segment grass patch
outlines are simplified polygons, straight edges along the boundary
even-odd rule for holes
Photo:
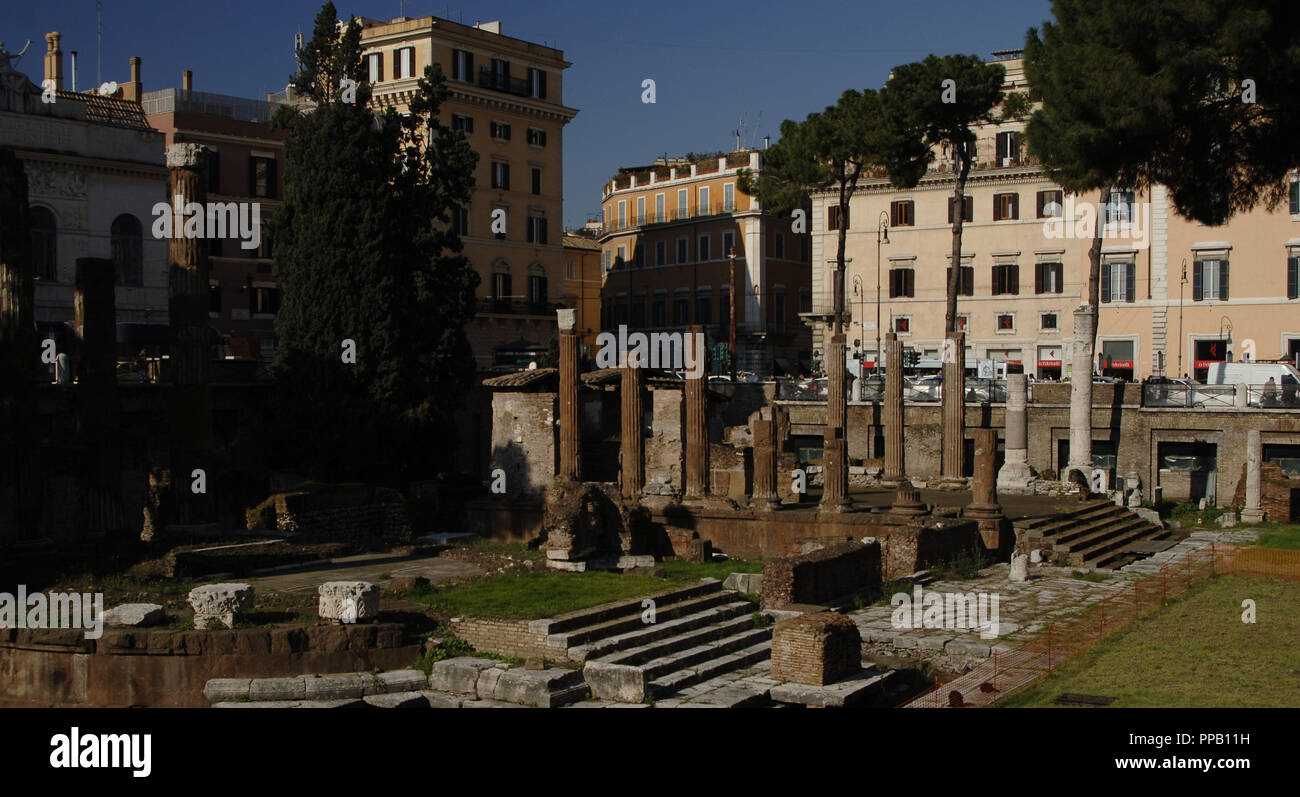
[[[670,580],[689,581],[708,577],[724,580],[732,573],[762,573],[762,562],[758,560],[729,559],[723,562],[692,563],[679,560],[666,561],[655,565],[663,568]]]
[[[1073,578],[1092,583],[1097,583],[1106,581],[1108,577],[1095,571],[1087,571],[1073,570],[1070,574]]]
[[[1256,527],[1261,534],[1255,544],[1257,547],[1293,550],[1300,550],[1300,525],[1290,524],[1266,523]]]
[[[446,590],[407,594],[407,599],[423,603],[448,616],[494,617],[508,619],[539,619],[619,600],[656,594],[673,585],[667,580],[651,576],[627,575],[605,572],[563,573],[557,572],[527,573],[483,579],[469,585]]]
[[[1170,506],[1162,501],[1162,507],[1158,509],[1163,517],[1167,517],[1170,521],[1176,521],[1183,526],[1213,526],[1218,517],[1232,510],[1224,509],[1208,505],[1203,510],[1199,508],[1199,502],[1193,502],[1189,501]]]
[[[1057,695],[1067,692],[1117,697],[1111,707],[1300,707],[1300,668],[1295,655],[1295,639],[1300,638],[1300,583],[1227,574],[1215,577],[1192,587],[1183,597],[1116,632],[1085,654],[1037,684],[998,703],[1010,707],[1047,707]],[[1242,623],[1242,601],[1251,598],[1257,606],[1256,623]]]
[[[928,571],[937,580],[968,580],[978,576],[979,571],[992,564],[994,560],[985,552],[969,549],[929,567]]]

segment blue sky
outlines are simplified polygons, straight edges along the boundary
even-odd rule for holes
[[[467,23],[501,19],[504,34],[559,47],[572,65],[564,75],[564,102],[581,113],[565,130],[565,224],[574,227],[599,211],[601,185],[621,166],[647,164],[658,155],[729,149],[742,118],[746,120],[746,143],[761,147],[765,134],[775,139],[781,120],[802,117],[833,102],[844,89],[882,86],[891,67],[935,53],[989,53],[1022,46],[1027,29],[1051,17],[1048,0],[893,2],[774,1],[665,3],[500,1],[473,3],[407,1],[406,16],[440,16]],[[146,0],[103,0],[102,80],[127,80],[129,56],[141,56],[145,91],[179,85],[182,69],[195,71],[195,89],[255,98],[284,87],[294,67],[292,41],[299,27],[309,36],[318,0],[229,0],[225,2]],[[79,51],[79,89],[96,85],[96,3],[92,0],[54,0],[42,3],[6,0],[0,38],[15,53],[29,37],[33,42],[18,67],[40,84],[45,32],[60,30],[68,75],[71,50]],[[399,16],[399,0],[335,0],[340,13],[384,19]],[[656,80],[656,104],[641,103],[641,84],[646,77]]]

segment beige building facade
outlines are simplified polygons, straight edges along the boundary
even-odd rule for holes
[[[500,22],[470,26],[430,16],[384,22],[362,18],[363,75],[373,86],[372,103],[379,108],[406,110],[426,66],[435,61],[441,65],[451,95],[441,108],[442,123],[463,131],[479,156],[475,174],[476,187],[471,203],[455,217],[466,255],[480,276],[477,315],[466,330],[479,370],[528,364],[557,336],[555,308],[563,301],[562,203],[563,128],[578,112],[563,105],[563,70],[570,66],[559,50],[502,35]]]
[[[1041,379],[1070,377],[1074,310],[1087,300],[1089,253],[1096,216],[1105,218],[1096,373],[1137,380],[1156,374],[1202,376],[1214,360],[1293,360],[1300,352],[1300,187],[1292,176],[1289,206],[1246,213],[1217,228],[1179,218],[1161,185],[1146,192],[1117,192],[1099,209],[1099,194],[1074,196],[1052,183],[1025,145],[1022,122],[977,127],[977,157],[967,183],[958,316],[967,336],[967,356],[1001,361]],[[926,356],[938,356],[944,331],[947,276],[952,252],[953,161],[941,152],[928,173],[913,190],[898,190],[882,179],[866,180],[850,202],[845,289],[849,347],[869,363],[875,360],[877,305],[881,334],[894,328],[906,347]],[[813,349],[824,346],[840,217],[835,194],[814,194],[811,214],[814,310],[804,317],[813,326]],[[1027,90],[1021,60],[1001,60],[1008,72],[1003,90]],[[881,227],[888,229],[888,243],[877,244]]]

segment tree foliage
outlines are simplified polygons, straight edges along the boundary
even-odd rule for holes
[[[1300,86],[1300,6],[1286,0],[1150,0],[1137,4],[1118,0],[1054,0],[1053,21],[1027,33],[1024,65],[1029,83],[1044,101],[1027,126],[1028,140],[1054,180],[1073,193],[1119,186],[1142,190],[1154,183],[1165,185],[1179,215],[1214,226],[1261,203],[1273,206],[1284,198],[1286,172],[1300,165],[1300,107],[1295,102]],[[1254,102],[1245,102],[1250,87],[1253,80]]]
[[[421,461],[410,449],[439,424],[439,413],[452,406],[474,371],[463,328],[473,315],[477,276],[464,256],[451,219],[455,207],[470,200],[476,156],[462,134],[439,123],[438,110],[448,93],[437,63],[426,69],[405,116],[390,109],[378,115],[369,108],[370,86],[359,80],[354,103],[338,90],[341,80],[359,75],[361,58],[358,23],[336,26],[334,5],[327,3],[317,17],[313,39],[302,49],[301,71],[292,79],[299,92],[316,104],[308,111],[283,108],[276,122],[288,129],[284,202],[274,216],[275,271],[284,297],[276,321],[277,348],[275,370],[289,414],[283,424],[292,451],[314,475],[327,478],[397,476],[406,461]],[[346,340],[355,347],[355,362],[344,362]]]

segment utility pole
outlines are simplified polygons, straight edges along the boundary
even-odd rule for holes
[[[737,307],[736,296],[735,263],[734,246],[729,249],[728,255],[729,261],[729,335],[730,367],[732,382],[736,381],[736,362],[737,356],[736,345],[737,328],[736,311]]]

